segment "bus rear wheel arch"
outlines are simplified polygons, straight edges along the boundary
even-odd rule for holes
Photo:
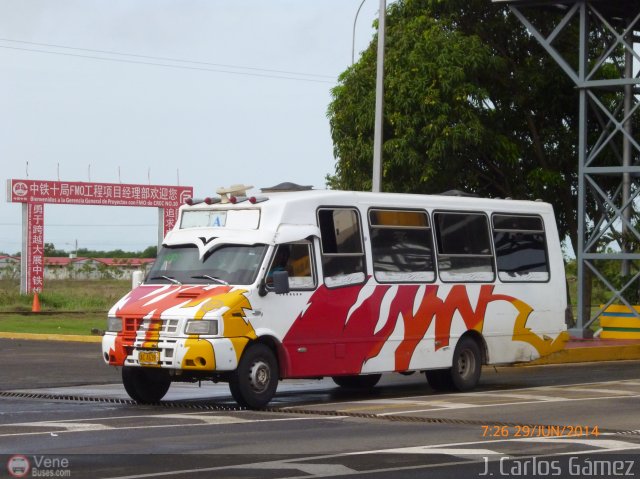
[[[277,389],[279,378],[279,365],[273,350],[263,343],[256,343],[248,346],[241,358],[237,368],[229,377],[229,387],[234,400],[241,406],[253,409],[259,409],[265,407],[273,397]]]

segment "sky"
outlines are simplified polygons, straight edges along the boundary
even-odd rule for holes
[[[324,188],[326,175],[334,172],[335,162],[326,111],[338,76],[351,64],[353,44],[357,55],[368,46],[374,34],[373,23],[378,14],[379,0],[365,0],[357,19],[355,41],[351,41],[359,0],[0,0],[0,159],[4,196],[0,202],[0,251],[11,255],[21,250],[21,204],[6,202],[6,179],[31,179],[194,186],[194,196],[212,196],[218,187],[242,183],[260,188],[287,181]],[[145,208],[45,205],[45,241],[71,253],[75,249],[140,251],[157,243],[158,210]]]

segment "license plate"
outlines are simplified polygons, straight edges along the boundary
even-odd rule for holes
[[[138,356],[139,361],[140,365],[158,365],[160,361],[160,351],[139,351]]]

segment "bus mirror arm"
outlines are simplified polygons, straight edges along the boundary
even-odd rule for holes
[[[273,271],[273,282],[274,290],[276,294],[285,294],[290,292],[289,281],[289,275],[287,271]]]
[[[263,297],[267,295],[268,293],[267,289],[266,288],[266,279],[263,278],[260,282],[258,289],[258,293],[260,297]]]

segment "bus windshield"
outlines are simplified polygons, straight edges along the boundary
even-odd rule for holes
[[[217,284],[248,285],[254,282],[267,249],[267,245],[223,245],[208,252],[200,259],[197,247],[193,245],[179,245],[175,246],[163,246],[160,250],[157,258],[147,277],[146,284]]]

